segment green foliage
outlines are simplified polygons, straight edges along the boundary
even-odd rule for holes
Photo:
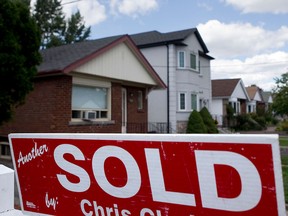
[[[85,39],[89,37],[91,30],[91,29],[89,26],[86,30],[85,25],[83,18],[78,10],[74,15],[73,13],[70,19],[68,19],[67,26],[64,39],[66,44],[70,44],[76,42],[84,41]]]
[[[207,133],[218,133],[218,130],[214,120],[213,119],[208,110],[205,106],[204,108],[201,109],[200,114],[207,129]]]
[[[54,46],[56,44],[63,44],[63,41],[62,36],[65,30],[65,16],[62,10],[61,1],[62,0],[37,0],[35,4],[35,7],[33,15],[41,32],[41,48],[45,48]]]
[[[240,131],[257,130],[262,130],[266,128],[266,121],[264,117],[263,116],[259,116],[255,113],[251,113],[253,114],[245,114],[237,115],[236,118],[236,124],[234,127],[235,130]]]
[[[274,96],[273,100],[273,104],[272,107],[275,114],[282,115],[288,115],[288,73],[285,73],[281,75],[281,78],[275,78],[276,86],[276,87],[273,91]]]
[[[277,129],[279,131],[284,131],[288,132],[288,121],[286,120],[282,121],[282,122],[278,124]]]
[[[190,115],[189,118],[186,133],[206,133],[207,131],[206,127],[200,114],[200,113],[195,110],[193,110]]]
[[[61,5],[61,0],[37,0],[35,4],[35,8],[33,14],[41,31],[41,49],[43,49],[61,45],[65,44],[69,44],[85,40],[89,37],[91,31],[90,27],[86,28],[82,17],[79,11],[78,11],[70,17],[66,23],[64,12],[63,14],[63,9]]]
[[[0,114],[0,124],[11,119],[14,107],[24,102],[25,97],[33,88],[32,80],[37,72],[36,66],[40,63],[41,58],[39,52],[40,38],[39,29],[38,29],[34,19],[30,15],[29,8],[26,1],[16,0],[0,0]]]
[[[235,125],[235,112],[233,108],[230,104],[228,104],[226,105],[226,109],[227,117],[226,115],[228,126],[229,127],[231,127]]]

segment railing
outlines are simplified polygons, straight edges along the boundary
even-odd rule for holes
[[[168,133],[167,130],[170,133],[176,133],[176,131],[170,126],[168,129],[168,124],[164,122],[151,122],[147,123],[127,123],[127,133],[151,133],[164,134]]]

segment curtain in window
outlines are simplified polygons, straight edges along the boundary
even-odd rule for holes
[[[108,89],[106,88],[80,86],[74,85],[72,91],[72,109],[92,110],[99,109],[107,109],[107,97]]]

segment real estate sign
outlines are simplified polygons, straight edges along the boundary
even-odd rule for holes
[[[147,134],[143,135],[101,134],[10,134],[9,138],[19,190],[21,205],[26,214],[35,215],[74,215],[97,216],[189,216],[203,215],[212,216],[251,215],[285,215],[285,208],[278,136],[274,135],[165,135]]]

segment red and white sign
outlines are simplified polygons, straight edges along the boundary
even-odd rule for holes
[[[61,215],[112,216],[194,216],[202,215],[213,216],[239,215],[243,216],[267,215],[271,216],[285,215],[285,207],[278,136],[274,135],[157,135],[153,134],[137,135],[107,134],[11,134],[9,137],[19,190],[22,210],[31,215]]]

